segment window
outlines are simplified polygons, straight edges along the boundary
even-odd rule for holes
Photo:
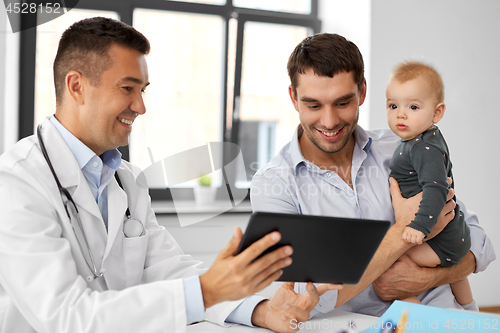
[[[291,106],[288,90],[289,81],[286,69],[286,63],[291,52],[297,44],[309,34],[307,27],[293,26],[281,24],[246,21],[244,25],[243,51],[242,64],[241,87],[239,105],[239,118],[238,143],[241,147],[245,164],[245,173],[236,175],[236,186],[240,188],[248,188],[253,174],[276,154],[278,149],[289,141],[299,121],[298,114]]]
[[[282,12],[287,12],[303,14],[311,14],[311,0],[276,0],[272,1],[266,0],[233,0],[233,3],[235,6],[248,8],[268,10]]]
[[[129,147],[131,161],[144,170],[152,163],[206,144],[210,142],[220,142],[222,138],[221,111],[223,107],[223,87],[224,21],[222,17],[215,15],[143,9],[135,9],[133,18],[134,26],[148,38],[152,46],[150,53],[147,57],[150,84],[144,97],[147,110],[147,116],[137,118],[134,124]],[[207,171],[202,169],[194,173],[195,180],[184,174],[199,166],[195,161],[187,161],[194,165],[188,169],[180,165],[175,170],[177,182],[171,173],[167,179],[169,186],[194,187],[198,177]],[[148,177],[149,186],[155,188],[164,186],[164,181],[156,182]]]
[[[320,22],[317,15],[317,0],[251,0],[142,1],[122,0],[118,1],[80,0],[75,8],[58,18],[32,29],[21,31],[21,88],[19,132],[21,137],[32,134],[37,124],[55,111],[55,100],[52,75],[52,65],[60,35],[72,22],[97,15],[115,18],[132,25],[147,36],[151,43],[151,52],[147,57],[151,85],[145,95],[147,115],[136,119],[128,147],[120,148],[125,158],[145,170],[165,170],[165,164],[157,165],[173,156],[177,158],[184,152],[205,147],[211,158],[208,163],[201,163],[199,155],[191,156],[190,160],[175,167],[175,177],[148,178],[153,199],[172,199],[172,196],[188,199],[193,199],[192,189],[201,175],[213,172],[212,184],[221,188],[230,187],[247,193],[251,177],[260,166],[274,156],[279,148],[289,140],[298,123],[298,117],[289,100],[287,88],[289,82],[286,71],[286,62],[293,48],[306,36],[320,31]],[[241,149],[242,159],[236,159],[234,172],[221,172],[213,166],[230,164],[235,157],[234,144]],[[23,20],[38,20],[35,14],[23,16]]]

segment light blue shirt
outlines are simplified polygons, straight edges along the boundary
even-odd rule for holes
[[[97,156],[94,152],[71,133],[52,115],[49,120],[54,125],[61,135],[73,154],[86,179],[90,189],[102,215],[103,221],[107,230],[108,212],[107,186],[114,176],[114,174],[121,164],[121,153],[115,149],[104,152],[101,157]]]
[[[56,128],[70,149],[74,156],[85,177],[98,206],[107,229],[108,208],[107,187],[121,163],[121,154],[117,149],[110,150],[105,152],[99,157],[88,147],[78,139],[70,132],[52,115],[49,120]],[[200,282],[198,276],[194,276],[183,279],[187,319],[188,324],[204,320],[204,305]],[[253,326],[251,322],[251,316],[255,307],[263,298],[259,296],[253,295],[240,304],[228,317],[225,321]]]
[[[351,170],[330,170],[322,169],[304,158],[299,143],[299,139],[303,132],[300,126],[295,132],[291,142],[284,146],[276,156],[256,173],[251,184],[251,202],[253,211],[259,211],[358,218],[395,221],[389,188],[389,163],[400,139],[389,130],[364,131],[358,124],[354,134],[356,142],[353,153]],[[492,244],[483,229],[479,226],[477,216],[467,209],[463,203],[457,200],[470,227],[472,242],[471,250],[476,258],[476,272],[482,271],[496,258]],[[391,303],[382,301],[370,286],[338,309],[379,316],[386,310]],[[460,307],[454,299],[448,284],[426,292],[419,296],[422,303],[447,308]],[[311,315],[328,312],[335,307],[338,291],[327,291],[321,298]],[[346,184],[338,174],[350,172],[353,188]],[[296,292],[305,293],[305,284],[296,284]]]

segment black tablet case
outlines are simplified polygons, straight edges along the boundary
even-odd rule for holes
[[[283,245],[291,245],[294,251],[292,255],[292,265],[283,269],[283,273],[277,281],[308,282],[354,284],[358,283],[390,225],[389,221],[343,218],[320,216],[257,212],[252,214],[251,218],[237,252],[240,253],[254,242],[272,231],[279,231],[282,237],[279,243],[266,251],[263,255]]]

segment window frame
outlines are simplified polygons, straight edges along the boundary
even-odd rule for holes
[[[133,26],[133,13],[135,8],[160,10],[198,14],[216,15],[223,18],[225,25],[223,40],[224,56],[223,66],[222,109],[221,115],[222,129],[221,137],[223,141],[238,144],[239,132],[239,120],[236,100],[240,98],[242,70],[244,31],[245,22],[273,23],[306,27],[311,29],[315,33],[320,33],[321,23],[318,16],[318,0],[311,0],[311,12],[307,14],[302,14],[236,7],[232,4],[232,0],[226,0],[226,4],[220,5],[164,0],[80,0],[74,8],[95,10],[112,11],[118,13],[121,21]],[[20,139],[33,134],[34,124],[36,52],[36,27],[37,13],[32,14],[23,14],[21,20],[20,53],[19,108],[19,120],[18,135]],[[228,112],[228,76],[229,54],[228,50],[229,42],[228,28],[230,20],[237,18],[236,54],[234,78],[234,89],[232,93],[233,109]],[[152,200],[172,200],[172,195],[169,188],[163,189],[150,188],[150,193]],[[176,198],[182,197],[187,200],[194,200],[193,189],[176,189]],[[229,190],[229,184],[235,185],[237,175],[231,174],[224,174],[224,183],[221,188]],[[127,162],[130,158],[128,146],[118,148]],[[223,153],[223,165],[227,165],[230,155]],[[64,8],[64,0],[50,0],[51,4],[58,3]],[[230,128],[226,122],[229,115],[233,121]],[[37,4],[45,4],[50,2],[37,0]],[[29,26],[36,26],[29,29],[22,29]],[[250,199],[248,193],[246,199]]]

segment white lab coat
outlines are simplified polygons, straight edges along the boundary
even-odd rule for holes
[[[38,332],[43,333],[76,332],[183,332],[186,327],[185,299],[182,278],[203,273],[206,269],[202,263],[183,253],[177,243],[165,229],[158,225],[150,203],[147,187],[134,177],[140,172],[123,160],[118,171],[125,193],[113,178],[108,186],[108,233],[105,228],[99,209],[92,195],[85,178],[70,150],[54,126],[47,118],[42,125],[42,136],[51,161],[62,186],[68,190],[76,203],[98,270],[103,267],[105,271],[104,279],[88,282],[85,278],[92,273],[87,266],[68,219],[57,185],[41,152],[36,135],[23,139],[0,157],[0,210],[2,214],[0,221],[0,332],[11,333]],[[122,231],[127,205],[134,217],[145,223],[146,233],[142,237],[125,238]],[[222,325],[225,319],[241,301],[222,303],[207,310],[206,319]]]

